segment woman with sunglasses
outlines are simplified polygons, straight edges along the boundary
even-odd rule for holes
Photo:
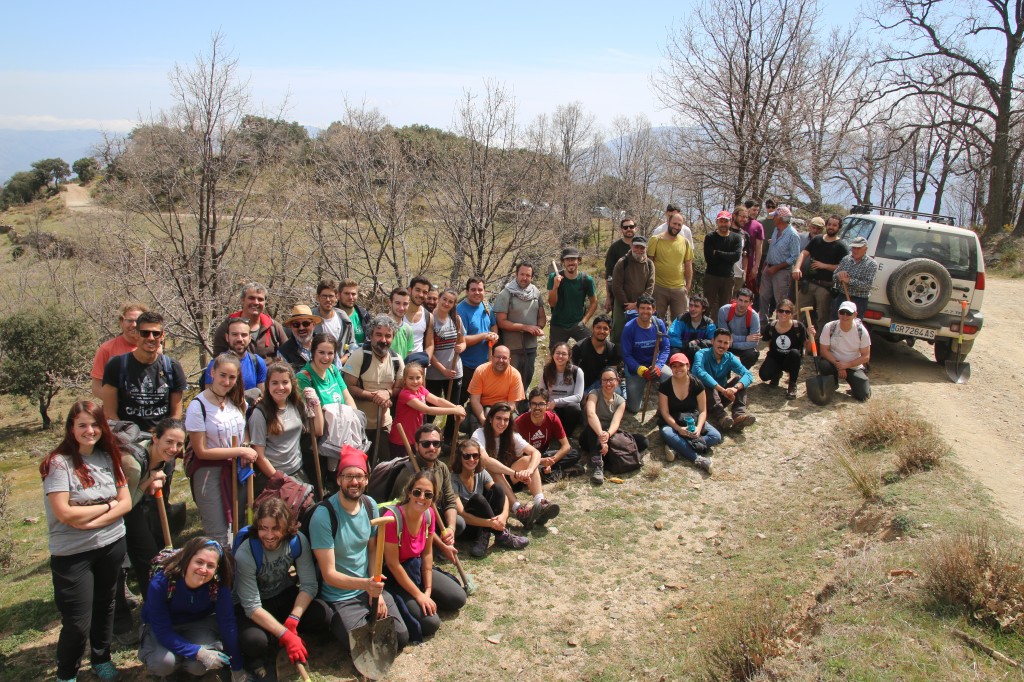
[[[67,416],[63,440],[40,464],[49,537],[50,565],[56,606],[61,614],[61,628],[57,644],[57,678],[60,682],[75,681],[88,639],[92,671],[104,682],[112,682],[121,676],[111,661],[115,589],[126,550],[124,516],[131,508],[130,494],[121,465],[121,450],[106,421],[101,407],[90,401],[79,401],[73,405]]]
[[[768,344],[768,352],[759,369],[759,376],[761,380],[773,386],[777,384],[783,372],[788,373],[787,400],[796,399],[798,378],[804,347],[810,347],[810,340],[816,333],[813,325],[809,331],[796,317],[797,312],[792,301],[785,299],[778,304],[775,321],[771,322],[761,336]]]
[[[485,557],[492,533],[495,538],[495,544],[511,549],[522,549],[529,544],[528,538],[511,534],[506,525],[510,511],[508,500],[501,488],[495,485],[492,476],[483,467],[480,443],[473,439],[463,439],[458,443],[457,450],[451,464],[453,488],[458,496],[457,509],[467,526],[462,538],[473,542],[470,552],[472,557]]]
[[[408,628],[411,641],[421,641],[434,635],[441,626],[438,610],[449,612],[459,611],[466,603],[466,593],[456,580],[433,566],[433,541],[437,519],[433,504],[438,492],[437,478],[431,469],[422,469],[415,473],[406,485],[399,505],[385,507],[382,516],[394,517],[397,523],[385,525],[384,542],[385,574],[387,578],[384,588],[392,594]]]
[[[188,541],[183,547],[166,558],[151,580],[142,612],[142,633],[138,657],[153,675],[167,678],[180,669],[196,677],[201,677],[210,671],[230,665],[232,682],[244,682],[247,678],[238,641],[232,593],[234,562],[230,552],[225,552],[221,543],[206,537],[197,537]]]
[[[665,460],[674,461],[676,453],[709,474],[712,473],[711,448],[722,442],[722,436],[707,420],[707,398],[703,383],[690,373],[690,361],[684,353],[675,353],[668,361],[672,374],[670,381],[660,384],[658,402],[658,420],[666,447]]]
[[[582,369],[571,362],[571,353],[569,345],[564,342],[558,342],[551,350],[551,356],[542,373],[539,386],[547,391],[549,396],[548,410],[556,413],[561,422],[566,434],[571,436],[582,421],[582,405],[585,383]]]

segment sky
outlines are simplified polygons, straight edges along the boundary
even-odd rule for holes
[[[667,33],[682,26],[695,0],[620,2],[525,1],[516,3],[462,2],[323,2],[285,3],[182,0],[172,3],[110,1],[105,3],[57,2],[45,6],[15,2],[4,9],[6,29],[0,50],[0,129],[41,130],[96,129],[121,133],[172,105],[168,75],[176,64],[187,67],[209,50],[211,36],[219,31],[239,64],[239,74],[249,80],[253,113],[275,115],[284,104],[284,119],[322,128],[343,116],[345,102],[377,108],[396,126],[418,123],[447,129],[451,125],[456,105],[467,90],[481,92],[488,81],[501,83],[516,97],[517,117],[525,122],[560,105],[578,101],[605,127],[617,116],[644,113],[654,125],[671,125],[672,115],[658,102],[650,83],[663,59]],[[825,23],[844,25],[856,19],[858,0],[820,0]]]

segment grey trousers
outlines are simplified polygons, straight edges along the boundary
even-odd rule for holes
[[[196,677],[201,677],[208,672],[206,666],[194,659],[186,659],[173,653],[161,644],[147,625],[142,625],[140,648],[137,656],[154,676],[169,677],[179,668]],[[204,619],[176,626],[172,629],[188,642],[220,651],[224,650],[220,639],[216,616],[211,615]]]
[[[847,370],[846,380],[851,389],[854,398],[862,402],[866,401],[870,398],[872,393],[869,379],[867,374],[861,369],[855,370]],[[816,359],[818,369],[822,375],[830,375],[836,377],[836,387],[839,383],[838,371],[834,365],[826,359],[819,356]]]

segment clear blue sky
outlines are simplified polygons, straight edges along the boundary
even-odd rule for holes
[[[4,9],[5,28],[0,50],[0,128],[37,129],[101,128],[120,132],[170,104],[167,74],[176,63],[186,65],[208,48],[211,34],[220,30],[250,83],[254,108],[274,112],[288,96],[287,119],[321,127],[341,118],[345,100],[377,107],[396,125],[421,123],[447,128],[464,89],[481,90],[486,79],[501,81],[514,93],[522,121],[578,99],[605,127],[615,116],[645,113],[655,125],[669,124],[672,115],[661,108],[650,88],[650,78],[662,60],[667,31],[685,17],[694,0],[626,2],[451,2],[419,3],[367,2],[246,3],[184,0],[176,3],[124,2],[12,3]],[[859,1],[821,0],[825,24],[846,24],[855,19]]]

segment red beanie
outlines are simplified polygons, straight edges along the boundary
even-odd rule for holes
[[[368,473],[367,455],[360,450],[346,444],[342,447],[340,455],[340,461],[338,471],[340,472],[348,467],[356,467],[360,469],[365,473]]]

